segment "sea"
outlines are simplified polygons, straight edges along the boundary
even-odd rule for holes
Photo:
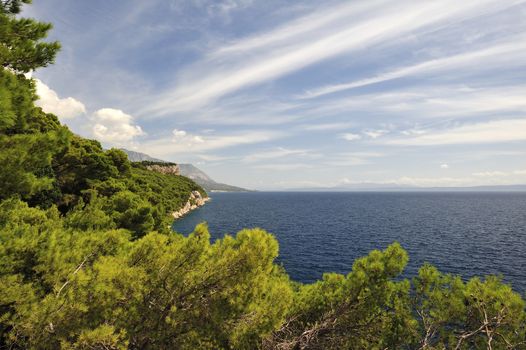
[[[213,239],[221,238],[226,234],[235,235],[240,229],[260,227],[275,235],[280,245],[278,263],[282,264],[292,279],[306,284],[320,279],[325,272],[349,273],[355,259],[368,254],[372,249],[383,249],[393,242],[399,242],[408,253],[410,260],[402,277],[413,278],[424,262],[431,263],[443,272],[461,275],[464,279],[491,274],[498,274],[517,291],[524,295],[526,291],[526,192],[246,192],[242,193],[211,193],[212,200],[202,207],[174,223],[173,230],[188,235],[200,222],[207,222]]]

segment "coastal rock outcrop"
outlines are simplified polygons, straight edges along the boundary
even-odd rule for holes
[[[146,165],[146,169],[157,172],[170,175],[180,175],[180,169],[178,165],[176,164],[170,164],[164,165],[156,164]]]
[[[192,191],[188,200],[184,206],[180,209],[172,213],[172,216],[176,219],[178,219],[182,217],[192,211],[202,206],[208,201],[211,199],[207,197],[203,197],[199,191]]]

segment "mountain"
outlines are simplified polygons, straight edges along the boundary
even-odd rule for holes
[[[207,191],[244,192],[249,191],[249,190],[235,186],[216,182],[200,169],[191,164],[186,164],[178,164],[180,170],[180,174],[191,179],[201,186]],[[128,155],[128,159],[133,162],[149,161],[166,163],[166,161],[154,158],[144,153],[124,149],[120,149]]]
[[[155,162],[165,162],[165,161],[158,159],[152,157],[144,153],[132,151],[125,149],[121,148],[121,150],[125,152],[128,156],[128,159],[132,162],[150,161]]]
[[[515,185],[491,185],[477,186],[455,187],[442,187],[420,188],[416,188],[416,190],[425,191],[439,191],[462,192],[476,191],[489,192],[526,192],[526,184],[517,184]],[[413,187],[411,190],[415,190]]]
[[[185,176],[191,179],[207,190],[212,191],[240,192],[245,192],[249,190],[242,188],[239,187],[221,183],[219,183],[210,178],[208,175],[198,168],[191,164],[179,164],[180,171],[181,175]]]
[[[496,185],[476,186],[454,187],[420,187],[405,185],[399,185],[395,183],[389,183],[385,184],[379,183],[357,183],[330,187],[321,187],[305,188],[289,189],[292,191],[309,192],[307,191],[318,192],[361,192],[361,191],[376,192],[451,192],[526,192],[526,184],[508,185]]]

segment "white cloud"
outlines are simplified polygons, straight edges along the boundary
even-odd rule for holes
[[[60,98],[56,92],[50,88],[39,79],[35,79],[36,85],[36,92],[40,99],[35,102],[35,104],[43,109],[47,113],[51,113],[57,115],[62,120],[75,118],[86,113],[86,110],[84,104],[77,100],[71,97],[64,98]]]
[[[494,143],[518,141],[526,141],[526,118],[522,119],[497,120],[485,122],[461,125],[446,130],[438,131],[429,131],[428,133],[413,137],[394,139],[387,141],[388,144],[397,145],[412,145],[416,146],[437,145],[462,144],[475,144]]]
[[[506,171],[492,171],[476,172],[472,174],[473,176],[485,178],[506,177],[520,175],[518,176],[525,175],[526,175],[526,169],[522,170]]]
[[[383,129],[381,130],[367,130],[363,132],[366,135],[371,138],[375,139],[379,137],[388,133],[390,131],[386,130],[383,130]]]
[[[281,164],[268,164],[256,165],[251,168],[260,169],[278,171],[287,171],[301,169],[307,169],[312,168],[315,166],[313,164],[309,163],[285,163]]]
[[[338,184],[343,185],[355,184],[356,182],[348,178],[343,178],[337,181]]]
[[[340,135],[340,137],[348,141],[352,141],[359,140],[362,138],[359,134],[349,133],[344,133]]]
[[[401,185],[404,185],[420,187],[452,187],[473,186],[481,183],[474,182],[473,178],[467,177],[415,177],[405,176],[391,182]]]
[[[182,130],[174,129],[172,132],[175,137],[183,137],[187,135],[186,131]]]
[[[328,187],[326,182],[307,180],[282,180],[274,183],[269,189],[273,190],[274,189],[294,189],[315,188],[319,188]]]
[[[445,163],[443,164],[441,164],[440,167],[442,169],[449,169],[449,165]]]
[[[252,36],[238,42],[218,49],[202,61],[195,64],[182,74],[174,87],[156,100],[142,113],[157,116],[171,112],[193,110],[237,90],[275,79],[315,63],[349,52],[362,50],[372,45],[376,45],[427,27],[445,23],[449,25],[475,16],[510,7],[513,3],[504,3],[487,0],[465,0],[460,3],[454,0],[420,2],[404,1],[394,3],[387,1],[350,2],[341,7],[336,7],[307,16],[268,34]],[[337,20],[329,20],[307,21],[314,16],[339,18]]]
[[[106,108],[98,110],[92,114],[91,119],[93,123],[92,130],[93,136],[97,139],[108,144],[121,146],[128,143],[137,137],[145,134],[140,126],[134,124],[133,117],[118,109]]]
[[[325,131],[338,130],[347,129],[351,127],[353,125],[350,123],[324,123],[320,124],[315,124],[305,125],[302,127],[304,130],[311,131]]]
[[[372,159],[377,158],[383,157],[386,155],[384,153],[374,152],[341,152],[327,155],[321,163],[327,166],[340,167],[350,167],[368,164],[372,164]]]
[[[213,0],[208,7],[208,12],[209,16],[222,16],[223,20],[229,22],[231,13],[235,11],[241,10],[248,7],[252,5],[253,0],[227,0],[221,1]]]
[[[338,159],[339,158],[324,161],[322,164],[327,166],[334,167],[352,167],[369,164],[371,163],[370,160],[364,158],[358,157],[350,157],[346,158],[342,158]]]
[[[197,143],[203,143],[205,142],[202,136],[197,136],[199,135],[193,137],[193,141]]]
[[[352,89],[408,76],[423,75],[454,69],[463,69],[463,74],[467,72],[479,72],[501,66],[504,64],[509,67],[511,65],[523,65],[526,58],[526,39],[523,35],[503,43],[496,44],[492,47],[486,48],[472,52],[464,53],[436,59],[429,60],[421,63],[398,69],[372,77],[345,83],[330,85],[308,91],[300,98],[313,98],[329,94]]]
[[[250,163],[255,162],[266,160],[272,160],[280,158],[291,157],[315,158],[320,157],[320,155],[310,150],[302,149],[290,149],[279,147],[274,149],[263,151],[248,155],[243,158],[242,161]]]
[[[198,154],[197,156],[198,158],[208,162],[222,162],[233,159],[233,157],[224,156],[220,156],[211,154]]]
[[[421,86],[417,88],[406,88],[391,92],[381,92],[356,95],[336,99],[320,104],[316,104],[307,111],[309,115],[321,115],[328,116],[343,113],[374,113],[391,117],[398,116],[406,118],[425,119],[449,117],[479,117],[483,114],[490,114],[515,112],[526,113],[526,85],[484,86],[449,85]]]
[[[185,135],[173,136],[169,138],[161,138],[154,140],[147,141],[142,143],[145,151],[160,156],[166,156],[180,154],[197,154],[203,152],[237,146],[260,143],[273,140],[282,137],[284,133],[277,131],[256,131],[248,130],[246,131],[228,135],[215,135],[209,134],[205,136],[188,133],[186,131]]]
[[[514,171],[493,171],[473,173],[471,176],[451,177],[419,177],[405,176],[391,182],[401,185],[405,185],[421,187],[465,187],[491,185],[501,185],[526,184],[526,170],[516,170]]]
[[[472,174],[473,176],[482,177],[496,177],[507,176],[510,174],[500,171],[487,171],[485,172],[477,172]]]

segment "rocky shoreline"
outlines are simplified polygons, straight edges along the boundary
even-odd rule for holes
[[[174,219],[178,219],[184,216],[194,210],[202,206],[208,201],[211,199],[208,197],[203,197],[199,191],[192,191],[188,200],[184,206],[180,209],[176,211],[173,212],[172,215]]]

